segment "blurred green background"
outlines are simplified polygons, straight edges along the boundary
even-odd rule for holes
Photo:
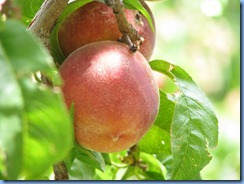
[[[202,178],[206,180],[240,180],[240,1],[236,0],[165,0],[158,2],[147,2],[151,9],[154,15],[156,26],[156,32],[157,36],[155,49],[151,60],[158,59],[163,59],[179,66],[186,70],[197,84],[206,94],[210,99],[214,107],[219,121],[219,142],[217,148],[210,150],[213,156],[211,162],[202,171]],[[162,89],[167,92],[171,92],[175,89],[173,84],[165,77],[159,75]]]

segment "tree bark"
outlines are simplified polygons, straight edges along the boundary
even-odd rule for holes
[[[46,48],[50,51],[50,35],[53,28],[54,27],[57,20],[63,10],[68,3],[68,0],[45,0],[29,26],[29,28],[28,29],[41,39],[41,40]]]

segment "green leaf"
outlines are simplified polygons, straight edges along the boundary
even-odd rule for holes
[[[58,63],[60,66],[65,59],[65,57],[61,50],[60,45],[59,47],[58,37],[58,33],[59,25],[61,25],[57,23],[55,27],[53,29],[50,36],[50,47],[51,53],[56,63]]]
[[[0,157],[1,163],[0,168],[0,172],[3,176],[6,172],[8,176],[13,179],[17,179],[17,177],[21,170],[22,160],[17,158],[20,157],[22,157],[22,146],[21,148],[22,142],[22,109],[24,105],[23,101],[20,87],[16,81],[14,72],[12,68],[11,69],[11,64],[9,60],[3,51],[2,45],[0,43],[0,79],[1,77],[0,84],[1,88],[0,89]],[[18,157],[15,154],[18,153]],[[12,164],[15,163],[16,165]]]
[[[208,152],[208,145],[211,149],[216,146],[218,141],[218,122],[212,107],[208,99],[202,91],[198,87],[192,79],[184,70],[177,66],[162,60],[157,60],[149,62],[152,69],[160,72],[168,76],[175,81],[179,89],[179,97],[175,107],[175,111],[172,123],[171,134],[171,143],[173,159],[173,168],[172,179],[177,179],[181,180],[188,179],[192,179],[203,167],[207,165],[211,158],[210,154]]]
[[[102,156],[104,160],[106,165],[111,165],[111,161],[110,157],[108,153],[101,153]]]
[[[82,161],[76,158],[75,159],[70,170],[69,171],[69,179],[72,180],[94,180],[95,172],[95,171],[94,167],[89,165],[90,164],[85,163]]]
[[[62,81],[56,74],[55,69],[50,56],[46,50],[42,47],[41,43],[28,32],[23,25],[13,21],[0,22],[0,73],[1,77],[0,102],[0,151],[4,165],[0,175],[7,179],[17,179],[20,177],[24,177],[33,179],[38,178],[42,178],[49,171],[52,165],[62,160],[71,147],[73,138],[72,124],[61,93],[58,88],[54,90],[34,82],[32,78],[32,72],[41,71],[57,81]]]
[[[123,175],[121,179],[121,180],[125,180],[130,178],[131,177],[135,175],[135,173],[136,167],[134,166],[128,166],[128,168],[127,168],[125,173]]]
[[[24,137],[24,162],[25,166],[24,169],[27,176],[32,178],[37,177],[42,173],[45,173],[46,169],[55,163],[59,162],[66,156],[67,152],[71,147],[73,131],[72,132],[71,125],[67,110],[63,103],[63,98],[61,98],[60,93],[55,93],[52,91],[47,89],[43,90],[41,87],[34,86],[32,81],[28,79],[21,79],[20,83],[22,87],[23,92],[23,96],[25,103],[25,117],[27,120],[25,126],[27,126],[23,133]]]
[[[107,154],[103,155],[101,153],[89,150],[82,147],[75,143],[74,147],[73,148],[70,153],[65,160],[65,164],[67,169],[68,169],[70,177],[74,179],[87,180],[94,179],[96,169],[98,169],[102,171],[105,171],[106,166],[104,156],[109,163],[109,159]]]
[[[170,134],[162,129],[155,125],[153,125],[143,138],[140,140],[139,144],[138,144],[141,151],[146,153],[160,155],[161,157],[165,157],[171,154],[170,135]]]
[[[118,167],[111,165],[106,165],[106,167],[105,171],[96,170],[96,174],[94,179],[97,180],[114,180],[118,179],[116,177],[116,175],[119,169]]]
[[[146,171],[144,175],[146,176],[144,180],[165,180],[164,176],[163,175],[156,172]]]
[[[62,22],[65,18],[66,17],[74,11],[80,7],[94,0],[78,0],[73,2],[72,2],[67,5],[59,17],[56,24],[51,33],[50,40],[50,46],[51,52],[56,62],[60,64],[64,61],[65,57],[62,52],[59,45],[58,38],[58,31],[60,26]]]
[[[151,154],[157,154],[161,158],[166,157],[166,156],[171,154],[170,135],[171,124],[172,122],[174,112],[174,108],[175,104],[173,101],[172,95],[164,93],[164,92],[160,90],[160,105],[158,114],[153,126],[150,129],[142,139],[140,140],[139,145],[141,151]]]
[[[95,166],[93,167],[99,169],[103,171],[105,170],[105,162],[101,153],[94,151],[89,150],[81,147],[79,146],[77,146],[78,150],[77,148],[77,158],[85,163],[90,164],[88,165]]]
[[[167,171],[167,173],[166,178],[169,179],[170,179],[172,175],[173,163],[173,159],[172,155],[167,156],[165,159],[165,157],[161,158],[157,156],[157,159],[160,160],[160,161],[166,169]]]
[[[30,32],[27,32],[24,26],[20,25],[13,21],[7,21],[6,24],[0,27],[1,34],[0,35],[0,39],[7,55],[11,61],[14,61],[13,67],[21,73],[21,75],[30,74],[31,72],[35,72],[40,71],[50,76],[54,77],[55,84],[60,84],[61,80],[57,74],[52,58],[48,53],[48,52]],[[18,27],[18,29],[15,28]]]
[[[140,154],[140,158],[144,161],[142,162],[147,164],[147,168],[144,172],[143,174],[145,178],[143,179],[146,180],[165,180],[165,176],[166,170],[164,167],[157,158],[156,159],[153,155],[141,152]]]
[[[201,175],[202,174],[198,173],[191,179],[194,180],[202,180]]]
[[[149,23],[150,26],[153,31],[154,31],[154,28],[153,21],[149,13],[148,12],[143,6],[140,2],[139,0],[123,0],[124,3],[126,8],[132,8],[140,11],[145,17]]]
[[[64,160],[65,168],[66,166],[67,171],[70,171],[73,163],[76,158],[77,153],[77,149],[74,145],[73,147],[70,151],[69,153]]]
[[[170,133],[171,125],[174,113],[175,102],[173,102],[173,96],[169,94],[164,93],[161,89],[160,92],[160,105],[158,114],[156,119],[154,123],[154,125],[156,125],[162,129]]]
[[[0,178],[1,180],[5,180],[5,179],[2,174],[2,173],[6,173],[6,169],[4,165],[4,160],[3,156],[4,158],[4,154],[3,150],[0,150]],[[2,148],[3,146],[0,145]]]
[[[21,9],[22,17],[23,21],[25,24],[29,24],[34,17],[37,12],[41,6],[44,1],[45,0],[16,0],[14,1],[18,4]]]

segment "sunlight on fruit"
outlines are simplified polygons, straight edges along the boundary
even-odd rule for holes
[[[194,80],[210,99],[213,105],[219,121],[219,140],[218,147],[210,150],[213,157],[209,164],[202,171],[202,178],[206,180],[236,180],[240,179],[240,5],[238,1],[222,0],[179,0],[175,1],[156,2],[147,2],[154,14],[156,25],[156,46],[151,60],[158,59],[162,59],[180,66],[190,73]],[[166,91],[172,86],[164,80],[160,88]]]

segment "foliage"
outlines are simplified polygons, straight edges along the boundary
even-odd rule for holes
[[[214,1],[203,0],[198,1],[190,0],[186,1],[182,0],[173,1],[167,0],[161,3],[148,3],[156,18],[157,37],[159,38],[156,45],[152,59],[162,58],[184,68],[191,76],[197,84],[211,100],[219,121],[219,139],[217,148],[209,151],[213,157],[211,161],[201,172],[202,178],[208,180],[240,180],[240,141],[241,137],[240,126],[241,122],[240,115],[240,96],[241,92],[240,83],[241,62],[240,57],[240,20],[241,10],[239,1],[223,0],[212,0]],[[171,80],[165,78],[162,83],[162,90],[169,92],[174,91],[175,87]],[[219,8],[213,8],[213,3]]]
[[[40,178],[49,172],[51,166],[60,161],[67,153],[71,146],[73,137],[72,129],[72,125],[61,95],[59,91],[53,90],[40,84],[33,82],[33,73],[40,71],[53,79],[54,84],[59,84],[60,80],[56,73],[50,56],[46,50],[42,47],[38,40],[31,35],[21,24],[11,20],[5,22],[1,22],[0,29],[0,61],[1,69],[0,111],[0,140],[1,176],[5,179],[17,179],[20,177],[25,177],[29,179]]]
[[[189,180],[200,179],[200,171],[212,160],[208,149],[216,146],[218,141],[218,122],[208,99],[188,74],[180,67],[163,60],[155,60],[150,62],[151,68],[169,77],[176,84],[178,91],[171,94],[160,90],[160,109],[154,124],[138,144],[127,151],[105,154],[85,149],[73,142],[72,111],[66,109],[59,87],[52,88],[37,81],[40,73],[53,82],[57,86],[61,84],[60,78],[48,52],[35,37],[25,27],[34,16],[43,1],[23,0],[16,0],[16,4],[23,10],[21,20],[23,24],[9,19],[5,20],[1,16],[0,29],[0,108],[0,179],[41,179],[49,177],[52,172],[52,165],[64,160],[70,179],[93,180],[116,179],[125,180],[130,179],[153,180]],[[60,17],[57,24],[70,12],[91,0],[71,2]],[[133,1],[125,0],[126,6],[135,8],[143,11],[150,22],[147,12],[142,10],[139,1]],[[55,31],[50,39],[55,39]]]

